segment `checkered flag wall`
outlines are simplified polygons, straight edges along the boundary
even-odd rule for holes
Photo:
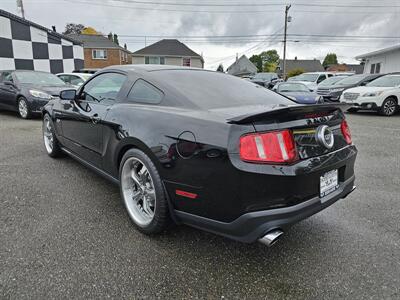
[[[31,25],[4,16],[0,16],[0,69],[7,70],[21,69],[43,71],[54,73],[71,72],[77,69],[82,69],[84,64],[84,59],[83,48],[81,45],[68,40],[50,30],[46,31]]]

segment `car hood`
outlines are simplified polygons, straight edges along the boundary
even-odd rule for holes
[[[339,85],[332,85],[322,86],[318,86],[318,89],[323,89],[325,90],[330,89],[334,89],[341,88],[346,89],[354,87],[358,86],[356,85],[358,84],[342,85],[337,84]]]
[[[33,89],[45,92],[53,96],[58,97],[61,91],[68,89],[75,89],[77,88],[71,85],[66,85],[62,86],[58,85],[45,85],[29,84],[25,84],[24,87],[28,89]]]
[[[317,84],[315,82],[303,81],[295,81],[293,82],[301,83],[305,85],[310,89],[315,90],[317,89]]]
[[[319,96],[315,93],[309,92],[281,92],[283,93],[279,93],[288,97],[294,97],[296,100],[297,101],[301,103],[316,103],[316,102],[315,98]]]
[[[360,94],[364,93],[380,91],[383,91],[395,89],[395,87],[378,87],[360,86],[362,87],[357,87],[346,90],[347,93],[360,93]]]

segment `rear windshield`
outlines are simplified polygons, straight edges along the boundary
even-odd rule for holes
[[[345,76],[334,76],[332,77],[331,77],[327,79],[326,79],[319,84],[319,86],[327,86],[337,84],[335,83],[339,82],[345,78],[347,77]]]
[[[312,74],[308,73],[310,74],[303,74],[299,75],[294,78],[293,77],[293,81],[301,81],[312,82],[316,81],[319,76],[318,74]]]
[[[14,73],[19,82],[24,84],[28,84],[49,85],[57,85],[64,86],[65,84],[66,83],[53,74],[49,73],[42,72],[20,71]]]
[[[378,87],[395,87],[400,85],[400,75],[385,75],[387,76],[380,77],[371,82],[367,84],[367,86]]]
[[[337,83],[337,85],[347,85],[356,84],[367,77],[366,75],[354,75],[346,78]]]
[[[170,86],[176,89],[197,106],[204,109],[209,109],[250,105],[280,104],[287,105],[294,104],[294,102],[267,89],[243,79],[222,73],[216,72],[189,70],[162,70],[153,72],[154,77],[160,81],[168,82]]]

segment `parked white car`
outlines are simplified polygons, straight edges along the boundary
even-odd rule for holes
[[[74,86],[77,87],[81,86],[81,85],[89,79],[92,75],[93,74],[83,73],[60,73],[55,75],[58,77],[66,83]]]
[[[389,74],[378,78],[369,83],[364,86],[348,89],[341,95],[340,101],[346,103],[351,104],[352,108],[348,110],[354,112],[360,109],[374,110],[385,116],[390,116],[395,114],[399,110],[400,88],[400,73],[398,74]]]
[[[331,72],[308,72],[310,73],[305,73],[301,74],[289,79],[288,81],[294,81],[299,82],[307,86],[310,90],[311,91],[316,91],[319,83],[330,77],[336,76],[335,75],[335,73]]]

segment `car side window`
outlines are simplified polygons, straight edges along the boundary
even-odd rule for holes
[[[317,83],[319,83],[326,79],[326,76],[324,75],[320,75],[317,81]]]
[[[1,82],[8,81],[13,82],[12,73],[10,72],[3,72],[1,77],[0,78]]]
[[[107,105],[112,105],[115,101],[117,96],[123,85],[126,80],[126,76],[122,74],[116,73],[102,73],[91,80],[84,86],[81,92],[80,97],[81,100],[91,102],[95,102]]]
[[[140,103],[153,104],[158,104],[161,102],[164,95],[163,92],[151,84],[142,79],[138,79],[133,86],[130,91],[128,95],[128,101]]]
[[[66,83],[70,83],[69,76],[67,75],[59,75],[58,77],[63,81]]]
[[[79,85],[83,84],[84,81],[79,77],[74,75],[71,75],[70,78],[69,84],[70,83],[73,85]]]

